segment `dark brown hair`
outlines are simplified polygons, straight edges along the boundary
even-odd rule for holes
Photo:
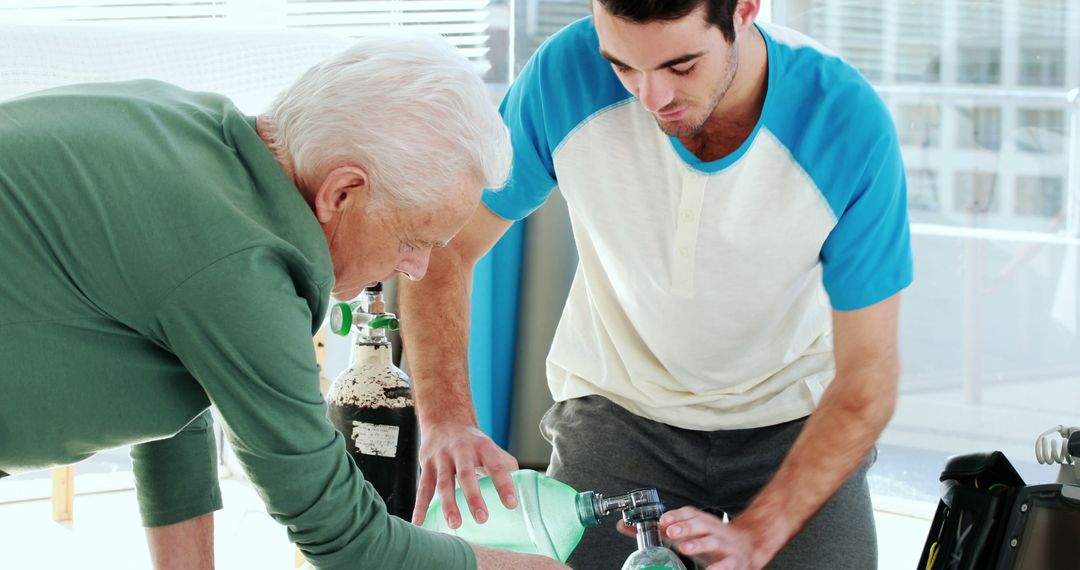
[[[706,23],[717,26],[729,43],[735,41],[734,13],[739,0],[596,0],[611,15],[639,24],[662,20],[677,20],[691,13],[704,3],[706,7]]]

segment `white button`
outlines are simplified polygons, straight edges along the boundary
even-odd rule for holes
[[[689,248],[683,246],[678,249],[678,254],[683,257],[687,257],[689,254]]]
[[[696,216],[694,211],[688,209],[682,211],[681,217],[684,222],[691,222],[695,220]]]

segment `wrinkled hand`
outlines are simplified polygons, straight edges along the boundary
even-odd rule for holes
[[[451,529],[460,527],[462,518],[455,497],[455,479],[461,487],[469,510],[477,523],[485,523],[488,517],[487,506],[481,495],[478,483],[478,470],[485,472],[493,481],[503,504],[508,508],[515,508],[518,504],[511,473],[518,469],[517,459],[497,446],[490,438],[475,426],[459,424],[440,424],[426,428],[421,435],[422,444],[419,451],[421,470],[412,522],[417,525],[423,524],[430,503],[436,489],[441,497],[445,518]]]
[[[739,527],[737,523],[726,524],[721,518],[692,507],[683,507],[664,514],[660,521],[660,529],[662,537],[669,541],[676,550],[708,566],[706,570],[760,570],[766,562],[754,562],[753,544],[750,533]]]
[[[502,550],[482,547],[471,545],[476,554],[477,564],[477,570],[504,570],[508,569],[521,570],[569,570],[569,568],[553,559],[538,555],[523,554]]]

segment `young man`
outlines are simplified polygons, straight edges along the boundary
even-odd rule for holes
[[[327,420],[311,338],[321,323],[331,294],[349,300],[367,285],[400,274],[422,278],[431,249],[451,239],[475,211],[484,185],[500,185],[509,169],[510,151],[505,126],[486,100],[486,90],[468,61],[441,39],[370,38],[311,69],[280,96],[265,116],[245,117],[223,96],[185,91],[156,81],[78,85],[27,95],[0,104],[0,448],[0,475],[79,461],[102,449],[131,444],[140,508],[156,568],[213,568],[213,511],[221,508],[209,404],[217,405],[239,459],[269,509],[312,563],[321,568],[559,568],[552,560],[471,547],[459,539],[424,531],[390,515],[345,451],[343,440]]]
[[[546,367],[555,403],[540,427],[553,446],[550,474],[578,488],[608,492],[655,485],[671,509],[661,526],[676,548],[711,568],[875,568],[876,540],[866,478],[873,446],[894,408],[898,370],[896,341],[899,292],[912,281],[904,172],[895,131],[885,106],[857,71],[794,31],[755,23],[759,0],[648,2],[593,0],[593,17],[572,24],[546,42],[529,62],[501,105],[516,152],[510,181],[502,193],[486,193],[481,207],[447,250],[433,255],[428,279],[402,288],[406,333],[421,419],[423,473],[414,520],[419,520],[435,489],[448,504],[456,477],[477,520],[487,517],[473,474],[478,467],[491,472],[507,505],[516,502],[506,475],[517,463],[476,429],[467,383],[465,318],[471,267],[513,222],[530,214],[557,185],[567,200],[580,261]],[[568,563],[578,569],[618,568],[634,544],[610,527],[590,530]],[[699,508],[730,513],[731,525]],[[446,510],[453,525],[462,515]]]

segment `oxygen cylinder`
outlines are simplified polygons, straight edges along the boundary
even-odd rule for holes
[[[366,289],[357,302],[335,304],[331,310],[331,331],[341,336],[354,335],[350,366],[333,381],[328,392],[328,418],[345,439],[348,452],[362,472],[385,502],[388,512],[409,521],[414,507],[418,469],[417,444],[417,424],[410,378],[392,362],[392,345],[385,335],[385,330],[398,330],[398,321],[394,313],[386,313],[381,284]]]

